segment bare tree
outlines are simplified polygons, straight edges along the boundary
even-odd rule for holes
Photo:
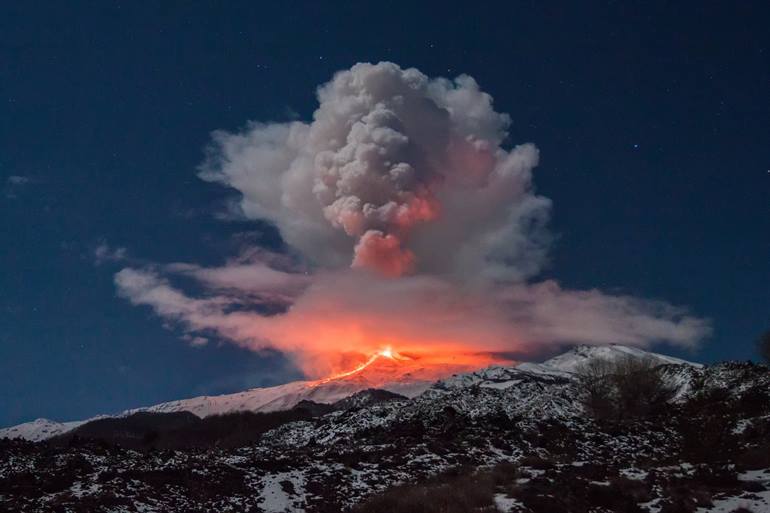
[[[660,363],[651,357],[639,358],[628,356],[617,361],[616,371],[614,378],[618,393],[618,405],[620,409],[620,416],[634,418],[646,417],[659,412],[674,396],[675,389],[665,381],[660,371]]]
[[[614,363],[605,359],[592,359],[580,366],[577,373],[579,386],[583,403],[587,410],[591,412],[594,417],[600,419],[611,419],[615,414],[616,392],[614,388],[612,377],[614,370]]]
[[[591,360],[578,369],[578,380],[584,405],[597,419],[619,422],[647,417],[661,411],[674,396],[674,388],[668,385],[661,374],[658,362],[651,358],[641,358],[630,356],[611,361],[599,359]]]

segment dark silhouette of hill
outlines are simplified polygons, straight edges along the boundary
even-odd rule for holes
[[[68,433],[50,439],[52,445],[77,445],[84,442],[96,441],[136,450],[163,449],[184,449],[218,447],[227,448],[238,447],[256,441],[263,433],[288,422],[311,419],[318,414],[301,407],[286,411],[266,413],[240,412],[207,417],[202,419],[188,412],[161,413],[153,412],[138,412],[125,417],[100,419],[89,422]]]
[[[290,410],[265,413],[237,412],[200,418],[189,412],[137,412],[124,417],[104,418],[90,421],[67,433],[50,439],[51,445],[66,446],[95,441],[134,450],[208,448],[212,447],[231,448],[238,447],[257,441],[263,433],[290,422],[310,420],[334,411],[365,407],[381,402],[404,399],[401,395],[378,389],[368,389],[332,404],[323,404],[304,400]]]

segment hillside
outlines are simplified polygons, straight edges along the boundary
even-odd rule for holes
[[[131,409],[115,415],[102,415],[89,419],[67,422],[58,422],[43,418],[22,424],[0,429],[0,438],[9,438],[39,441],[64,434],[87,422],[108,417],[124,417],[139,412],[154,412],[161,413],[190,412],[201,418],[237,412],[265,413],[290,409],[305,400],[321,404],[330,404],[365,390],[375,388],[408,397],[414,397],[425,391],[438,379],[469,370],[468,366],[448,363],[435,363],[425,364],[419,361],[376,355],[363,371],[336,378],[310,381],[298,381],[271,387],[255,388],[236,393],[213,396],[203,396],[166,402],[151,406]]]
[[[627,350],[617,347],[609,349],[579,348],[541,364],[489,368],[440,380],[417,397],[359,401],[303,420],[284,423],[240,447],[199,450],[128,449],[82,438],[65,446],[16,440],[0,442],[0,498],[12,511],[53,511],[57,508],[98,507],[105,511],[194,511],[339,512],[354,508],[359,512],[402,511],[409,497],[452,497],[445,484],[459,491],[472,489],[477,511],[536,512],[626,512],[731,511],[741,504],[760,512],[770,510],[770,373],[767,368],[743,362],[703,366],[648,353],[635,354],[656,361],[656,370],[673,393],[662,409],[645,416],[608,421],[595,418],[584,405],[574,362],[614,358]],[[396,492],[387,492],[401,483],[410,483]]]

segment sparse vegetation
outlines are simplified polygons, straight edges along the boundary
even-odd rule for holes
[[[286,508],[317,513],[459,513],[496,513],[495,503],[514,504],[512,511],[559,513],[644,513],[652,500],[662,513],[694,512],[733,497],[747,500],[745,505],[764,512],[758,498],[766,495],[770,482],[761,471],[770,467],[770,376],[763,365],[731,362],[703,368],[624,361],[581,369],[580,382],[559,375],[515,374],[517,385],[507,388],[469,387],[409,400],[387,401],[365,406],[366,401],[347,401],[349,408],[336,411],[332,405],[302,404],[299,410],[259,415],[249,413],[202,419],[188,414],[144,414],[82,425],[75,435],[38,443],[0,439],[0,511],[101,511],[125,509],[138,504],[155,511],[262,511],[265,498],[285,498]],[[607,406],[601,422],[587,416],[581,405],[592,399]],[[680,383],[679,400],[660,404],[672,391],[661,383]],[[263,430],[281,424],[280,430],[263,436]],[[437,471],[455,469],[435,477]]]
[[[508,463],[502,463],[490,469],[480,471],[472,467],[460,467],[417,484],[399,486],[371,498],[351,511],[355,513],[465,513],[472,511],[478,513],[498,513],[493,500],[496,491],[512,485],[518,475],[518,466]]]
[[[126,417],[118,418],[99,419],[85,424],[66,434],[50,439],[51,444],[75,446],[93,441],[116,445],[124,448],[140,450],[205,448],[213,447],[228,448],[239,447],[255,441],[265,432],[287,423],[302,420],[308,420],[314,417],[306,408],[296,408],[291,410],[267,413],[239,412],[212,416],[201,419],[189,412],[165,413],[139,412]]]
[[[581,393],[581,398],[586,408],[596,419],[621,423],[647,417],[661,412],[674,394],[674,389],[665,382],[660,373],[658,361],[650,359],[629,356],[615,360],[595,359],[583,365],[578,371],[578,383]]]

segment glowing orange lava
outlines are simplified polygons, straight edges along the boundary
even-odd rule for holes
[[[377,358],[381,356],[381,353],[374,353],[367,361],[350,371],[339,373],[323,379],[317,381],[313,384],[323,384],[334,380],[339,379],[353,375],[362,371],[365,369],[377,360]]]
[[[351,376],[361,372],[371,365],[381,357],[396,361],[408,361],[413,359],[411,358],[400,354],[392,350],[391,346],[388,346],[372,354],[366,361],[349,371],[338,373],[323,379],[315,381],[313,385],[317,385],[327,383],[331,381]]]
[[[392,353],[390,348],[387,348],[374,354],[365,362],[350,371],[339,373],[323,379],[316,381],[316,384],[321,384],[338,379],[353,375],[362,371],[376,361],[381,355],[389,358],[393,358]]]
[[[460,353],[440,354],[415,353],[405,354],[393,350],[391,346],[386,346],[372,354],[363,362],[351,370],[333,374],[327,377],[311,382],[307,386],[316,386],[353,376],[367,370],[365,379],[373,384],[377,382],[387,382],[389,378],[393,378],[408,373],[415,379],[439,379],[458,372],[466,372],[478,369],[493,363],[501,363],[490,355],[478,354],[464,354]],[[379,359],[380,363],[374,365]]]

